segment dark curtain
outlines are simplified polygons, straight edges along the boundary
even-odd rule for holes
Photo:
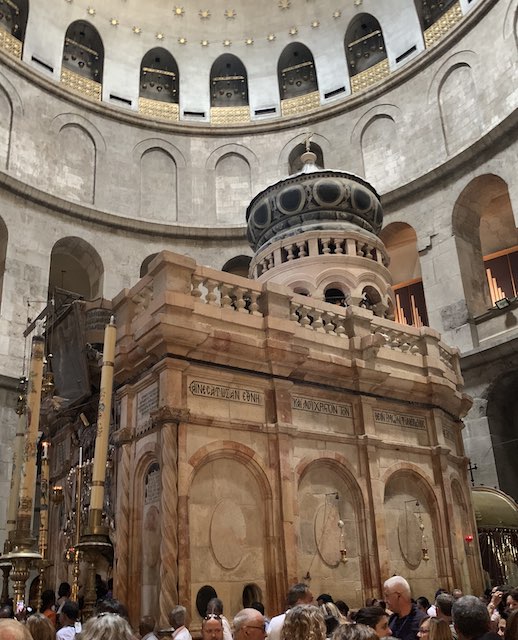
[[[489,575],[493,586],[500,585],[505,585],[518,586],[518,530],[512,529],[481,529],[478,534],[483,568]]]

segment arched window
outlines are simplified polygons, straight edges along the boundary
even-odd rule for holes
[[[26,27],[28,16],[28,0],[3,0],[0,4],[0,46],[17,57],[21,57],[22,51],[22,44],[24,40]]]
[[[145,258],[142,263],[140,269],[140,276],[141,278],[147,275],[151,261],[159,254],[157,253],[153,253]]]
[[[147,52],[142,60],[140,70],[139,101],[139,111],[144,114],[171,120],[179,120],[179,73],[177,64],[172,54],[160,46]]]
[[[242,62],[236,56],[229,54],[223,54],[213,63],[210,74],[211,106],[216,107],[248,106],[248,92],[247,75],[246,70]]]
[[[301,157],[306,150],[306,144],[300,143],[293,148],[289,155],[288,162],[289,166],[288,169],[289,175],[300,172],[304,166]],[[313,142],[310,142],[310,151],[316,155],[316,159],[315,163],[317,167],[324,169],[324,163],[323,152],[320,146]]]
[[[507,185],[500,177],[490,174],[477,177],[469,183],[458,198],[454,208],[452,224],[459,262],[463,267],[461,273],[463,292],[469,312],[476,317],[503,300],[516,297],[518,290],[518,231],[515,225],[513,212]]]
[[[307,94],[318,90],[318,85],[314,61],[311,51],[304,45],[300,43],[291,43],[282,51],[278,64],[278,76],[281,100],[287,99]]]
[[[72,23],[67,30],[65,38],[63,54],[61,80],[64,84],[89,97],[101,100],[101,94],[104,58],[104,47],[100,36],[95,27],[86,21],[79,20]]]
[[[415,0],[415,4],[422,30],[424,35],[425,45],[428,48],[443,37],[462,17],[462,13],[459,0]]]
[[[303,43],[294,42],[285,47],[279,58],[278,65],[278,79],[283,115],[290,115],[315,108],[319,106],[318,84],[313,54]],[[306,95],[305,101],[285,102],[300,98]],[[309,94],[313,97],[308,99]]]
[[[394,311],[395,321],[402,324],[420,327],[428,324],[428,319],[421,274],[420,262],[417,247],[417,237],[413,228],[406,224],[398,222],[389,225],[381,231],[380,238],[384,243],[390,258],[389,270],[394,282],[393,289],[395,294],[396,306]]]
[[[346,300],[347,297],[343,290],[339,288],[334,285],[331,285],[325,289],[324,295],[325,297],[325,301],[329,303],[344,307],[348,306]]]
[[[355,93],[364,89],[385,77],[389,74],[389,69],[384,39],[381,27],[377,19],[372,15],[365,13],[361,13],[353,19],[347,30],[345,38],[345,51],[349,73],[351,80],[351,91]]]
[[[249,277],[249,273],[251,258],[248,256],[243,255],[239,255],[235,257],[228,260],[222,268],[222,271],[243,277],[247,278]]]
[[[216,59],[212,66],[210,74],[211,120],[212,124],[226,124],[246,121],[250,119],[247,75],[246,68],[239,58],[231,54],[223,54]],[[232,112],[226,110],[232,107]]]
[[[101,258],[95,249],[85,241],[77,237],[68,237],[60,239],[53,247],[51,257],[49,280],[49,297],[53,296],[56,288],[74,293],[88,300],[92,300],[102,296],[103,286],[104,268]]]

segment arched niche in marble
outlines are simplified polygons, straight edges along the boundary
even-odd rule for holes
[[[297,560],[299,577],[303,577],[309,573],[311,577],[311,588],[315,593],[323,591],[334,593],[361,593],[365,582],[361,557],[366,554],[367,544],[366,536],[360,525],[364,520],[364,511],[361,490],[347,468],[335,460],[323,458],[311,461],[304,469],[299,480],[297,497],[298,509],[298,545]]]
[[[383,508],[389,565],[388,575],[403,575],[409,580],[415,593],[427,593],[445,573],[441,553],[442,545],[439,531],[440,527],[437,503],[433,490],[428,480],[420,473],[410,468],[400,468],[389,475],[385,482],[384,501]]]
[[[66,237],[59,240],[54,244],[51,255],[49,278],[49,297],[55,296],[60,290],[72,293],[87,300],[91,300],[102,297],[103,289],[104,267],[101,257],[91,244],[78,237]]]
[[[251,462],[229,450],[220,450],[201,461],[194,470],[189,492],[188,512],[191,601],[195,602],[198,591],[205,585],[211,585],[220,595],[225,594],[224,603],[230,617],[242,608],[243,587],[252,580],[264,593],[268,593],[268,579],[273,576],[273,567],[269,566],[270,551],[266,548],[272,532],[269,524],[271,516],[269,490],[261,480],[256,469],[251,467]]]
[[[450,528],[450,537],[454,555],[454,574],[457,579],[456,584],[466,593],[472,593],[471,584],[470,568],[466,551],[466,547],[470,545],[476,545],[477,535],[477,531],[473,531],[470,526],[473,519],[468,508],[469,503],[464,494],[460,483],[458,479],[454,478],[451,483],[452,509],[453,522]],[[473,536],[471,544],[464,539],[469,535]]]
[[[142,560],[141,583],[141,615],[152,615],[157,619],[159,615],[160,570],[161,532],[161,473],[160,466],[157,460],[149,463],[143,475],[141,514],[139,521],[141,528],[140,538],[141,544],[140,552]]]

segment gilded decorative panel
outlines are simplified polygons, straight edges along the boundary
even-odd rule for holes
[[[425,46],[429,48],[443,37],[462,17],[462,13],[460,3],[458,1],[430,27],[424,32]]]
[[[88,78],[83,77],[68,69],[62,67],[61,76],[61,82],[66,86],[76,92],[95,100],[101,100],[102,90],[102,85]]]
[[[21,58],[22,50],[22,42],[13,36],[7,31],[0,27],[0,48],[1,48],[17,58]]]
[[[179,105],[176,103],[165,102],[141,97],[139,99],[139,112],[143,115],[159,119],[177,121],[179,120]]]
[[[210,116],[211,124],[216,125],[227,125],[245,123],[250,122],[250,110],[248,106],[239,106],[237,107],[212,107],[211,109]]]
[[[292,98],[286,99],[281,101],[281,106],[282,116],[288,116],[295,115],[313,110],[318,109],[320,105],[320,98],[318,90],[310,93]]]
[[[354,93],[361,91],[378,82],[390,74],[388,60],[387,58],[351,78],[351,92]]]

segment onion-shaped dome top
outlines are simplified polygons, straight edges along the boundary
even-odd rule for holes
[[[256,195],[247,208],[246,216],[248,228],[247,235],[249,243],[255,251],[275,240],[301,233],[305,231],[320,229],[337,230],[356,226],[378,235],[382,227],[383,214],[379,195],[371,185],[360,177],[341,171],[319,169],[314,163],[315,155],[311,152],[307,152],[301,157],[305,163],[302,171],[277,182]]]

